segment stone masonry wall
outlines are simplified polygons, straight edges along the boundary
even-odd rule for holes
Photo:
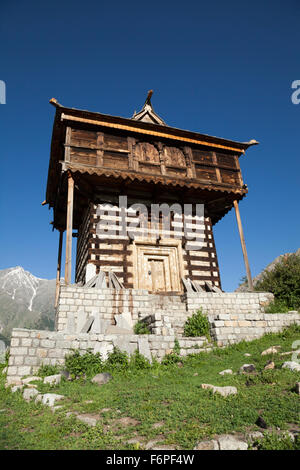
[[[137,349],[140,353],[149,358],[154,357],[160,360],[174,348],[175,336],[141,335],[107,335],[83,333],[79,334],[72,334],[68,333],[21,329],[15,328],[12,332],[9,361],[7,375],[7,384],[18,383],[23,376],[34,374],[42,364],[47,365],[64,364],[64,359],[66,354],[70,353],[71,349],[78,349],[82,352],[86,352],[89,349],[95,353],[99,351],[105,360],[108,353],[112,351],[114,346],[126,351],[131,354]],[[207,351],[211,349],[205,337],[200,337],[196,338],[185,338],[179,339],[180,353],[183,356],[193,353],[203,351]]]
[[[66,286],[62,285],[60,289],[60,293],[58,306],[56,314],[56,330],[59,331],[65,330],[67,326],[67,318],[69,313],[73,313],[76,322],[78,312],[82,311],[88,314],[93,314],[96,310],[102,319],[110,321],[114,325],[114,315],[126,312],[131,312],[131,316],[134,323],[141,317],[148,315],[151,310],[151,297],[146,290],[141,290],[133,289],[116,291],[118,290],[108,288],[102,289],[90,288],[75,286]]]
[[[195,311],[202,308],[205,313],[210,314],[228,314],[249,313],[256,314],[264,312],[264,307],[268,305],[275,297],[272,293],[261,292],[237,293],[236,292],[230,293],[197,292],[193,293],[186,293],[185,296],[188,311]]]
[[[263,313],[257,314],[249,313],[229,314],[223,313],[208,316],[211,326],[210,334],[213,340],[217,341],[218,346],[234,343],[244,340],[250,341],[254,339],[258,338],[267,333],[275,333],[282,330],[289,325],[296,324],[300,325],[300,314],[296,311],[292,311],[285,314],[281,313],[275,314],[269,314]]]
[[[204,292],[186,293],[182,295],[169,295],[149,294],[147,290],[129,289],[117,291],[113,289],[101,289],[61,285],[60,294],[56,317],[56,331],[65,331],[68,323],[68,316],[72,315],[76,324],[78,312],[83,312],[89,315],[99,315],[101,319],[108,321],[112,324],[115,324],[114,316],[120,314],[129,312],[134,325],[140,319],[151,316],[151,328],[153,333],[159,335],[182,335],[184,324],[191,315],[200,308],[208,315],[249,313],[254,314],[263,313],[266,305],[274,298],[273,294],[256,292],[248,293],[222,293]]]

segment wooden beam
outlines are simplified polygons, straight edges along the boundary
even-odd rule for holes
[[[166,132],[161,132],[144,129],[131,126],[98,120],[94,120],[85,118],[81,118],[63,113],[61,115],[61,120],[67,120],[71,121],[80,122],[106,127],[115,128],[131,132],[139,133],[149,135],[176,140],[203,145],[215,148],[220,148],[233,151],[244,154],[245,150],[234,147],[219,144],[191,138],[170,134]]]
[[[72,256],[72,240],[73,218],[73,212],[74,190],[74,180],[72,176],[71,172],[68,172],[68,193],[67,208],[66,231],[66,248],[65,271],[65,283],[66,285],[70,284],[71,280]]]
[[[246,269],[248,284],[249,289],[253,292],[253,284],[250,269],[247,252],[246,247],[243,230],[241,220],[239,209],[238,202],[239,201],[235,200],[233,201],[235,210],[238,227],[240,238],[243,254]]]
[[[61,266],[62,245],[63,241],[63,230],[61,229],[60,228],[59,233],[60,233],[59,238],[58,258],[57,265],[56,285],[55,300],[55,308],[56,308],[58,304],[59,292],[60,286]]]

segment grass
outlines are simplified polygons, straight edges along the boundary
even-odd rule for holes
[[[281,352],[292,350],[292,343],[300,338],[300,328],[293,325],[280,334],[269,334],[258,340],[240,343],[223,349],[217,349],[209,353],[196,353],[182,360],[182,368],[176,364],[156,365],[146,370],[129,369],[124,371],[112,370],[113,380],[99,387],[88,380],[81,379],[71,382],[63,380],[58,386],[38,385],[40,392],[52,392],[64,395],[65,399],[57,404],[64,406],[53,413],[51,409],[40,404],[26,403],[19,392],[13,394],[4,387],[5,378],[1,373],[0,386],[0,449],[106,449],[110,450],[143,448],[149,440],[158,439],[160,444],[174,445],[182,449],[192,449],[199,440],[212,438],[216,435],[226,433],[243,433],[260,429],[254,424],[260,414],[269,426],[269,431],[299,429],[299,418],[300,414],[299,397],[293,390],[296,382],[300,380],[298,373],[280,367],[284,361],[291,360],[290,356],[271,355],[261,356],[262,351],[273,345],[281,345]],[[239,394],[224,398],[201,388],[202,382],[220,386],[232,385],[237,387]],[[256,367],[256,373],[219,376],[220,371],[230,368],[236,373],[244,363],[253,363]],[[98,417],[97,425],[93,428],[81,422],[73,415],[67,417],[65,413],[71,411]],[[264,371],[264,365],[271,359],[275,362],[276,369]],[[126,442],[135,437],[141,444]],[[269,439],[267,444],[272,447],[275,440]],[[244,357],[245,352],[250,353],[251,357]]]

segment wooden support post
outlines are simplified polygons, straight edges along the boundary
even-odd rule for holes
[[[66,248],[65,271],[65,283],[66,285],[70,284],[71,280],[72,256],[72,239],[73,217],[73,210],[74,188],[74,180],[71,173],[68,171],[68,192],[67,209],[66,232]]]
[[[56,284],[55,303],[55,308],[56,308],[58,304],[59,292],[60,285],[61,269],[61,258],[62,252],[63,234],[63,230],[61,229],[58,231],[60,232],[59,239],[58,258],[57,267]]]
[[[253,286],[251,274],[249,264],[246,247],[243,231],[240,215],[238,204],[238,200],[234,200],[234,205],[236,216],[239,232],[243,255],[246,268],[247,278],[248,282],[248,286],[251,291],[253,291]]]

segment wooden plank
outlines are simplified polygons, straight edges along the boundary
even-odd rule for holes
[[[243,230],[241,220],[239,209],[238,202],[237,200],[234,200],[234,205],[236,216],[238,227],[240,238],[242,249],[245,264],[247,276],[249,290],[253,291],[253,285],[250,268],[248,258],[246,247]]]
[[[165,132],[151,131],[151,130],[139,128],[131,126],[98,120],[77,117],[63,113],[61,115],[61,119],[64,120],[87,123],[88,124],[93,124],[99,126],[121,129],[126,131],[143,134],[156,136],[164,138],[168,138],[173,140],[177,140],[211,147],[225,149],[234,151],[238,153],[245,153],[245,151],[236,147],[218,144],[196,139],[169,134]]]
[[[70,162],[70,151],[71,137],[72,131],[71,127],[67,126],[66,130],[65,145],[65,157],[64,155],[65,162]]]
[[[59,294],[60,286],[61,266],[62,245],[63,241],[63,230],[60,230],[59,233],[59,242],[58,255],[57,268],[56,283],[55,302],[55,308],[57,307],[58,303]]]
[[[98,167],[102,167],[103,165],[103,156],[104,150],[103,152],[104,139],[104,135],[102,132],[98,132],[97,135],[97,148],[98,146],[97,153],[97,165]]]
[[[66,232],[66,248],[65,271],[65,283],[66,285],[70,284],[71,280],[72,256],[72,239],[73,217],[73,212],[74,190],[74,180],[71,173],[68,171],[68,190],[67,209]]]

